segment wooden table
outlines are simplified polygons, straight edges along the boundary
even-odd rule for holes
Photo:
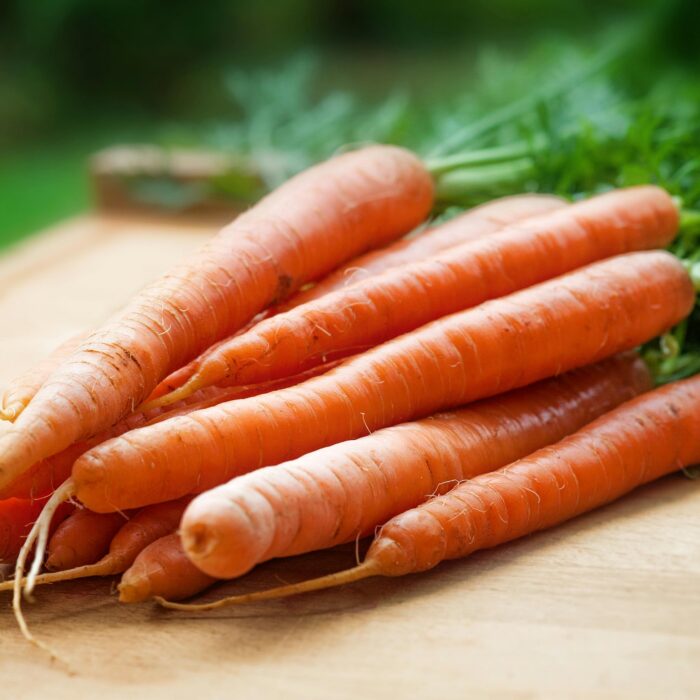
[[[370,580],[339,590],[203,616],[167,614],[148,605],[121,607],[112,593],[113,582],[98,580],[62,585],[40,591],[37,604],[28,607],[28,619],[35,634],[57,648],[78,673],[72,677],[24,641],[17,632],[7,603],[2,603],[0,686],[6,698],[167,698],[349,698],[700,698],[700,485],[677,475],[647,487],[618,503],[552,531],[458,562],[449,563],[430,573],[396,580]],[[54,228],[0,259],[0,381],[4,382],[67,336],[100,321],[146,281],[199,244],[212,225],[87,216]],[[307,577],[353,564],[353,547],[266,564],[226,590],[248,590]]]

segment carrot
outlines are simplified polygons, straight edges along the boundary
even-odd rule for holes
[[[71,479],[49,500],[52,505],[73,494],[87,507],[99,513],[127,509],[203,491],[253,469],[282,462],[327,445],[355,438],[382,428],[516,388],[607,357],[655,337],[688,315],[694,303],[694,289],[683,264],[667,252],[646,252],[618,257],[437,321],[346,362],[330,372],[290,388],[209,408],[133,431],[95,447],[75,461]]]
[[[11,498],[0,501],[0,562],[14,561],[22,546],[32,526],[40,514],[43,507],[42,503],[26,499]],[[54,525],[59,523],[72,511],[72,507],[65,503],[54,521]]]
[[[156,596],[160,596],[174,600],[178,600],[190,597],[200,592],[214,583],[215,579],[208,576],[198,569],[186,556],[179,537],[175,532],[161,538],[148,545],[138,556],[132,565],[123,575],[119,587],[119,602],[128,603],[140,602]]]
[[[6,388],[3,394],[0,409],[0,420],[14,421],[18,417],[51,374],[83,341],[87,337],[88,333],[81,333],[70,338],[58,346],[48,357],[13,380]]]
[[[98,561],[71,569],[42,574],[37,577],[36,584],[49,584],[93,576],[108,576],[124,572],[131,566],[140,552],[153,542],[166,535],[175,532],[189,499],[180,500],[149,506],[138,511],[127,521],[121,520],[122,526],[114,536],[109,546],[109,551]],[[14,581],[0,583],[0,591],[12,590]]]
[[[506,465],[568,435],[600,415],[652,386],[646,364],[634,354],[628,354],[483,401],[454,413],[440,414],[428,419],[383,429],[369,436],[324,448],[282,465],[261,469],[200,495],[188,506],[180,528],[185,551],[195,564],[207,574],[221,578],[232,578],[244,574],[260,561],[329,547],[364,536],[392,517],[423,502],[432,494],[445,492],[459,482]]]
[[[149,395],[161,379],[217,341],[234,332],[265,307],[288,296],[305,283],[321,277],[343,261],[395,239],[418,225],[431,210],[433,185],[429,172],[412,153],[395,147],[375,146],[335,157],[291,179],[227,227],[199,253],[136,296],[129,305],[93,334],[53,373],[14,424],[14,429],[0,435],[0,488],[10,483],[31,465],[109,427],[129,413]]]
[[[671,197],[659,188],[648,186],[611,192],[528,221],[495,234],[463,244],[428,260],[388,271],[257,324],[250,332],[232,339],[204,357],[198,369],[182,387],[146,406],[156,406],[182,399],[199,389],[225,380],[244,385],[293,374],[325,360],[328,356],[342,356],[358,346],[378,344],[440,317],[551,278],[593,262],[622,253],[667,245],[676,233],[679,215]]]
[[[93,563],[106,553],[113,537],[128,517],[120,513],[97,514],[85,509],[78,509],[59,525],[48,544],[46,566],[48,570],[60,571]]]
[[[298,292],[287,300],[270,307],[245,328],[230,337],[238,336],[266,318],[301,305],[331,292],[390,269],[422,260],[441,251],[494,232],[506,226],[530,217],[563,208],[567,202],[555,196],[528,194],[500,198],[472,209],[442,225],[434,227],[416,236],[398,241],[388,246],[355,258],[309,288]],[[204,359],[218,350],[230,338],[213,345],[197,358],[167,377],[154,391],[149,398],[146,405],[157,405],[156,400],[182,386],[195,372]]]
[[[435,226],[417,235],[402,239],[378,250],[364,254],[343,265],[308,289],[299,292],[287,300],[276,305],[268,311],[269,315],[289,310],[327,294],[391,269],[423,260],[445,250],[495,232],[502,228],[533,217],[564,208],[567,201],[551,195],[524,194],[500,198],[473,208],[441,225]]]
[[[502,469],[475,477],[450,491],[394,518],[384,525],[369,550],[363,563],[352,569],[313,580],[198,606],[162,603],[168,607],[186,610],[206,610],[233,604],[281,597],[335,586],[374,576],[399,576],[431,569],[444,560],[461,558],[479,550],[494,547],[543,529],[549,528],[617,499],[639,486],[700,461],[700,375],[687,380],[668,385],[631,400],[556,444],[542,449]]]
[[[109,429],[88,440],[76,443],[60,453],[35,464],[21,476],[4,489],[0,489],[0,499],[13,497],[39,499],[47,497],[70,476],[73,464],[81,455],[93,447],[136,428],[157,423],[175,416],[184,415],[192,411],[212,406],[222,402],[254,396],[287,386],[291,386],[323,373],[338,365],[341,361],[334,361],[314,368],[298,375],[255,385],[226,387],[210,387],[194,394],[182,402],[163,408],[157,408],[141,413],[133,414]]]

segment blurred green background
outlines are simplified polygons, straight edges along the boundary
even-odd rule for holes
[[[384,138],[426,148],[460,121],[467,121],[487,108],[506,103],[529,85],[517,84],[521,62],[537,67],[530,85],[546,80],[572,46],[590,55],[643,17],[646,28],[627,62],[624,77],[632,92],[643,93],[676,68],[691,76],[698,65],[696,32],[700,22],[698,2],[644,2],[640,0],[588,0],[580,3],[549,0],[434,0],[430,2],[403,0],[210,0],[206,3],[108,0],[52,0],[48,2],[7,1],[0,6],[0,245],[6,245],[47,224],[90,206],[85,173],[85,156],[104,145],[128,142],[184,143],[244,151],[255,138],[262,144],[285,121],[296,120],[286,136],[289,143],[326,129],[323,143],[305,155],[319,157],[338,139]],[[370,113],[374,119],[371,128],[361,120]],[[294,91],[305,90],[304,102]]]

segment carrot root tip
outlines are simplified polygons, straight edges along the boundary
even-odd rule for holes
[[[166,600],[159,596],[154,596],[154,601],[159,605],[167,609],[189,612],[202,612],[230,606],[252,603],[261,601],[278,599],[339,586],[382,574],[381,570],[376,562],[368,560],[356,567],[310,580],[256,592],[223,598],[210,603],[196,604],[178,603]]]

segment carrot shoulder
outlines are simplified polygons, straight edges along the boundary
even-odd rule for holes
[[[294,387],[243,400],[226,403],[136,430],[94,448],[75,461],[69,493],[74,493],[87,507],[98,512],[131,508],[206,490],[248,471],[287,460],[324,446],[363,436],[379,429],[522,386],[600,360],[654,338],[688,315],[694,304],[694,289],[685,268],[674,256],[664,252],[633,253],[592,265],[576,272],[437,321],[361,355],[326,374]]]
[[[335,586],[373,576],[399,576],[431,569],[444,560],[464,557],[478,550],[494,547],[537,531],[551,527],[619,498],[637,487],[700,461],[700,375],[687,380],[671,384],[631,400],[556,444],[542,449],[504,468],[467,481],[450,491],[394,518],[384,525],[369,550],[363,563],[356,568],[310,581],[196,606],[173,604],[166,606],[186,610],[205,610],[228,605],[281,597]]]
[[[268,467],[235,479],[195,498],[185,513],[180,530],[184,548],[194,563],[207,573],[223,579],[241,575],[257,564],[268,559],[330,547],[368,534],[395,515],[420,504],[432,494],[446,492],[461,481],[504,466],[562,438],[621,403],[650,388],[651,380],[646,364],[634,354],[627,354],[477,403],[459,411],[380,430],[370,436],[328,447],[274,467]]]
[[[160,380],[217,341],[231,334],[268,305],[284,298],[306,282],[317,279],[347,259],[399,237],[419,224],[432,208],[433,181],[422,163],[412,153],[395,147],[375,146],[338,156],[293,178],[238,218],[189,260],[146,288],[104,326],[95,332],[53,373],[9,431],[0,436],[0,487],[8,484],[31,465],[101,431],[129,413],[148,396]]]
[[[224,381],[246,384],[294,374],[329,358],[351,353],[357,347],[375,345],[441,317],[560,275],[601,259],[628,252],[666,246],[672,239],[678,226],[677,208],[668,194],[659,188],[648,186],[615,191],[566,207],[448,250],[428,260],[396,268],[263,321],[243,335],[239,335],[206,354],[192,376],[180,389],[158,400],[158,404],[181,399],[197,389]]]

